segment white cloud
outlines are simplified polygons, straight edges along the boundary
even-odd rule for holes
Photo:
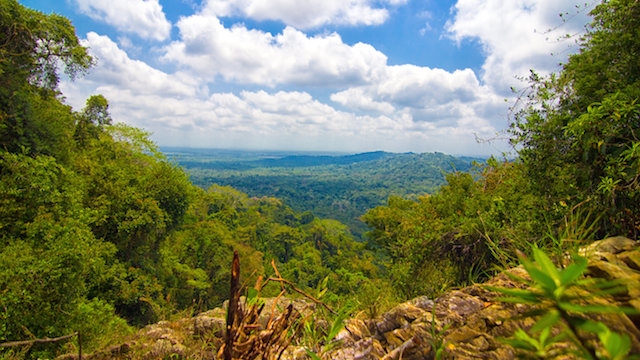
[[[487,87],[481,86],[474,73],[469,69],[450,72],[440,69],[434,69],[410,65],[386,66],[384,75],[377,81],[363,86],[350,88],[334,94],[331,99],[345,106],[360,110],[376,110],[387,113],[392,109],[427,109],[439,106],[443,104],[460,103],[473,103],[484,98],[481,94],[488,91]]]
[[[275,35],[257,30],[250,30],[240,24],[226,29],[218,18],[211,16],[195,15],[181,19],[177,25],[180,30],[181,39],[170,44],[165,50],[164,60],[180,64],[211,80],[220,77],[227,81],[274,86],[280,84],[324,86],[343,86],[373,81],[386,64],[386,56],[369,45],[360,43],[350,46],[344,43],[339,35],[335,33],[311,37],[291,27],[286,27],[281,34]]]
[[[366,92],[364,88],[358,87],[360,88],[351,88],[331,95],[331,100],[352,109],[363,112],[373,112],[385,114],[389,114],[395,111],[395,107],[391,104],[387,102],[377,100],[371,95]]]
[[[454,40],[460,42],[466,39],[478,39],[483,45],[486,57],[483,67],[482,81],[493,87],[494,91],[505,93],[512,86],[521,86],[514,76],[527,76],[532,67],[544,74],[559,70],[558,63],[566,59],[568,48],[574,45],[572,40],[559,40],[568,34],[573,35],[582,33],[587,22],[587,13],[592,4],[565,23],[558,15],[562,13],[576,11],[575,4],[571,2],[552,0],[459,0],[453,8],[454,17],[447,25],[447,29]]]
[[[128,33],[132,33],[144,39],[150,39],[161,41],[168,39],[171,29],[171,23],[167,20],[160,4],[158,0],[74,0],[80,11],[94,19],[108,24],[120,31]]]
[[[260,21],[267,20],[276,20],[299,29],[316,28],[325,25],[347,25],[351,26],[362,25],[378,25],[384,23],[389,18],[389,11],[383,6],[399,6],[405,4],[408,0],[388,0],[384,1],[362,0],[324,0],[320,1],[314,0],[208,0],[204,7],[206,13],[219,17],[239,16]]]
[[[140,94],[161,93],[167,96],[182,97],[194,97],[200,89],[199,84],[194,78],[182,73],[178,73],[172,76],[154,68],[142,61],[130,59],[126,52],[120,49],[118,45],[107,36],[99,35],[91,31],[81,43],[88,47],[92,56],[96,58],[98,64],[83,81],[88,82],[93,82],[97,84],[106,84],[123,89],[128,89]]]
[[[352,89],[356,96],[342,102],[349,106],[360,107],[361,112],[340,110],[315,98],[309,93],[301,91],[269,91],[210,92],[205,81],[181,72],[171,74],[155,69],[140,61],[133,60],[108,37],[90,33],[84,43],[99,60],[98,65],[88,76],[73,83],[65,82],[62,89],[74,107],[82,107],[87,94],[102,93],[110,101],[113,120],[143,128],[153,133],[153,139],[162,145],[185,145],[203,147],[266,148],[280,149],[362,151],[380,149],[391,151],[442,151],[459,154],[479,153],[478,146],[472,140],[475,133],[492,135],[493,127],[486,119],[487,113],[479,112],[472,103],[463,103],[465,99],[474,99],[475,103],[481,103],[481,95],[465,96],[440,104],[438,99],[420,106],[422,97],[415,95],[423,91],[461,93],[460,89],[479,87],[476,80],[465,71],[450,74],[445,71],[403,66],[386,68],[383,79]],[[334,101],[350,96],[350,91],[333,95]],[[413,96],[403,94],[404,89],[412,89]],[[393,79],[407,86],[395,85]]]
[[[507,124],[506,113],[508,104],[500,93],[508,90],[514,74],[531,66],[553,67],[559,60],[547,54],[567,45],[554,42],[554,36],[525,30],[551,27],[557,8],[540,2],[534,4],[519,0],[513,4],[492,0],[475,9],[471,0],[460,0],[448,29],[455,42],[475,37],[484,45],[487,56],[482,74],[475,74],[470,68],[453,71],[414,65],[388,65],[386,55],[367,44],[346,45],[338,33],[322,33],[313,37],[288,25],[279,35],[248,28],[240,23],[226,28],[217,16],[206,12],[184,17],[178,22],[180,37],[159,50],[163,61],[178,71],[163,71],[130,57],[135,50],[135,39],[120,38],[119,45],[108,37],[89,32],[85,43],[100,63],[89,75],[73,84],[65,83],[63,89],[74,105],[82,105],[88,93],[103,93],[110,102],[114,119],[147,129],[161,145],[187,145],[205,147],[234,147],[358,151],[381,149],[392,151],[441,151],[457,154],[484,154],[502,152],[506,147],[488,148],[475,142],[474,137],[491,138]],[[561,29],[576,28],[575,24],[567,24]],[[321,101],[329,95],[332,102]]]

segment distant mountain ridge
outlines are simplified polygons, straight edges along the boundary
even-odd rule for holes
[[[373,161],[394,156],[395,154],[382,151],[377,151],[373,152],[368,152],[349,155],[336,156],[324,155],[291,155],[280,158],[272,158],[254,161],[251,163],[266,167],[304,167],[330,165],[343,165],[369,161]]]
[[[485,161],[483,157],[459,156],[448,155],[439,152],[427,153],[416,153],[410,152],[398,153],[382,151],[375,151],[350,154],[335,153],[330,155],[322,153],[300,152],[300,154],[283,151],[262,151],[240,150],[208,149],[194,148],[161,147],[162,152],[185,168],[206,168],[210,169],[243,171],[255,168],[289,168],[310,167],[334,165],[346,165],[379,160],[409,156],[422,157],[427,156],[440,157],[448,157],[452,164],[460,162],[469,163],[473,161]]]

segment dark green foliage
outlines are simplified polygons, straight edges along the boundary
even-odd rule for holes
[[[0,218],[0,227],[3,231],[0,254],[0,306],[4,325],[0,330],[0,340],[53,337],[73,332],[89,317],[95,317],[94,328],[86,328],[88,340],[98,335],[98,327],[105,326],[104,331],[126,331],[126,325],[115,316],[111,305],[89,298],[91,293],[109,279],[116,249],[113,245],[100,241],[93,236],[89,225],[95,215],[88,209],[82,208],[81,179],[60,165],[51,157],[43,156],[33,158],[20,154],[2,153],[0,161],[0,197],[2,212]]]
[[[377,207],[366,213],[362,219],[373,228],[368,234],[371,245],[381,248],[390,258],[389,270],[396,289],[408,298],[422,294],[435,295],[452,285],[460,285],[483,279],[492,273],[495,264],[506,266],[514,263],[516,250],[525,250],[539,235],[543,220],[537,211],[540,200],[528,192],[528,183],[522,175],[522,166],[516,163],[506,162],[502,163],[490,158],[487,164],[477,167],[474,173],[453,173],[447,175],[447,184],[434,194],[420,197],[417,202],[391,196],[387,206]]]
[[[640,123],[638,100],[640,96],[640,68],[637,58],[640,47],[639,26],[640,3],[632,0],[602,2],[591,13],[594,18],[587,34],[580,40],[581,52],[570,57],[560,74],[544,79],[534,75],[531,79],[532,85],[527,104],[516,116],[513,126],[514,143],[520,148],[520,156],[527,169],[527,175],[532,181],[536,195],[546,198],[549,210],[561,202],[571,207],[581,204],[595,214],[603,214],[598,225],[599,235],[616,234],[637,238],[640,223],[638,189],[638,164],[637,151],[639,139],[637,133]],[[552,212],[553,221],[559,221],[564,214]]]
[[[304,155],[284,156],[278,153],[259,153],[167,148],[165,152],[186,168],[195,184],[205,188],[215,184],[232,186],[253,196],[272,196],[283,200],[296,211],[311,211],[319,217],[336,219],[348,225],[358,238],[368,229],[358,218],[365,212],[375,206],[383,205],[390,195],[404,196],[414,199],[421,194],[435,192],[445,181],[445,174],[454,170],[467,171],[471,168],[472,159],[454,157],[439,153],[411,154],[397,154],[377,152],[349,155]]]
[[[101,95],[94,95],[89,98],[83,111],[77,116],[73,137],[79,147],[83,148],[89,145],[90,141],[94,141],[99,139],[100,133],[104,131],[104,127],[111,124],[112,120],[108,111],[108,101]]]
[[[544,79],[532,72],[524,107],[515,116],[511,132],[519,157],[510,162],[489,161],[473,174],[461,173],[447,175],[447,184],[434,194],[412,201],[390,197],[387,206],[372,209],[362,218],[373,228],[369,234],[370,241],[381,248],[390,258],[389,272],[397,289],[408,297],[424,292],[436,293],[448,285],[458,285],[483,278],[495,265],[508,266],[515,264],[517,251],[528,252],[532,243],[561,257],[566,248],[579,246],[582,241],[612,235],[623,235],[636,239],[640,228],[640,168],[639,164],[640,92],[638,54],[638,24],[639,2],[631,0],[604,2],[593,10],[594,21],[587,34],[580,40],[581,52],[571,57],[561,73]]]
[[[13,152],[21,151],[31,154],[45,154],[57,156],[61,161],[67,151],[69,135],[73,133],[73,121],[69,109],[57,100],[58,64],[63,63],[68,74],[74,75],[82,72],[91,66],[92,60],[85,48],[80,45],[73,27],[67,19],[58,15],[46,15],[23,7],[16,0],[1,0],[0,5],[0,148]]]

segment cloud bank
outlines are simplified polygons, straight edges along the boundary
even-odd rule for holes
[[[181,17],[175,24],[176,35],[170,40],[171,26],[157,0],[97,1],[75,0],[82,12],[111,26],[121,32],[165,43],[154,48],[157,62],[133,58],[110,37],[92,32],[83,40],[99,63],[90,75],[73,83],[63,83],[63,90],[72,105],[81,107],[85,98],[92,93],[102,93],[109,99],[114,119],[150,130],[159,145],[187,145],[201,147],[263,148],[296,150],[366,151],[380,149],[391,151],[440,151],[455,154],[496,154],[506,149],[506,143],[480,144],[475,138],[492,138],[506,127],[511,86],[524,86],[515,76],[525,76],[533,68],[545,73],[558,70],[558,66],[572,50],[570,41],[558,41],[562,33],[578,34],[588,20],[583,12],[564,22],[557,15],[571,9],[554,0],[534,1],[460,0],[452,7],[448,21],[438,36],[459,46],[471,40],[481,43],[484,59],[480,74],[465,68],[452,71],[410,64],[390,65],[384,52],[365,42],[347,43],[340,34],[340,27],[374,26],[388,21],[394,10],[407,4],[404,0],[371,1],[367,0],[340,1],[246,0],[205,1],[197,11]],[[280,21],[283,25],[282,31],[274,33],[233,20],[239,18]],[[329,31],[316,31],[326,25],[339,26]]]

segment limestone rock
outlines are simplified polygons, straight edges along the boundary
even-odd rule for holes
[[[500,295],[490,291],[484,286],[474,285],[458,290],[452,290],[433,300],[421,297],[402,304],[375,319],[350,321],[338,337],[342,342],[342,347],[324,353],[322,359],[355,359],[360,353],[355,349],[361,349],[363,344],[370,344],[377,341],[382,348],[377,350],[376,357],[387,359],[418,359],[433,358],[439,347],[447,359],[516,359],[518,354],[510,347],[501,342],[500,338],[509,337],[519,328],[527,329],[535,324],[535,319],[521,316],[531,309],[527,305],[504,303],[496,300]],[[589,257],[589,275],[619,281],[624,284],[624,291],[608,300],[610,305],[634,307],[640,311],[640,252],[635,241],[620,236],[595,242],[581,252]],[[593,320],[602,321],[614,331],[630,335],[632,339],[634,353],[640,353],[640,318],[618,314],[593,315]],[[492,279],[485,285],[510,288],[525,287],[525,285],[515,282],[508,276],[501,274]],[[526,271],[520,266],[508,271],[516,277],[528,279]],[[361,359],[372,359],[364,355]]]
[[[527,285],[515,281],[505,274],[500,274],[483,285],[475,285],[447,292],[436,299],[420,297],[404,303],[373,319],[350,319],[336,337],[319,352],[320,357],[327,360],[420,359],[433,359],[437,350],[447,359],[515,359],[519,355],[511,348],[499,339],[511,336],[519,328],[528,329],[536,323],[534,318],[523,316],[531,309],[528,305],[499,302],[500,294],[490,291],[487,286],[513,288],[523,288]],[[162,322],[143,328],[130,342],[82,358],[89,359],[127,359],[180,358],[215,359],[217,351],[224,341],[226,323],[225,306],[174,322]],[[589,258],[588,275],[619,282],[623,291],[601,300],[610,305],[634,308],[640,311],[640,249],[635,241],[621,237],[615,237],[592,243],[580,252]],[[633,353],[640,354],[640,316],[629,316],[622,314],[601,314],[592,316],[593,320],[604,322],[611,330],[630,335]],[[272,311],[285,308],[291,303],[299,312],[308,315],[315,311],[315,304],[308,301],[279,298],[276,304],[274,299],[265,299],[264,318],[259,323],[266,322]],[[294,340],[282,355],[283,360],[301,360],[310,358],[300,341]],[[527,273],[521,266],[508,270],[512,276],[528,279]],[[571,345],[561,344],[565,348]]]

